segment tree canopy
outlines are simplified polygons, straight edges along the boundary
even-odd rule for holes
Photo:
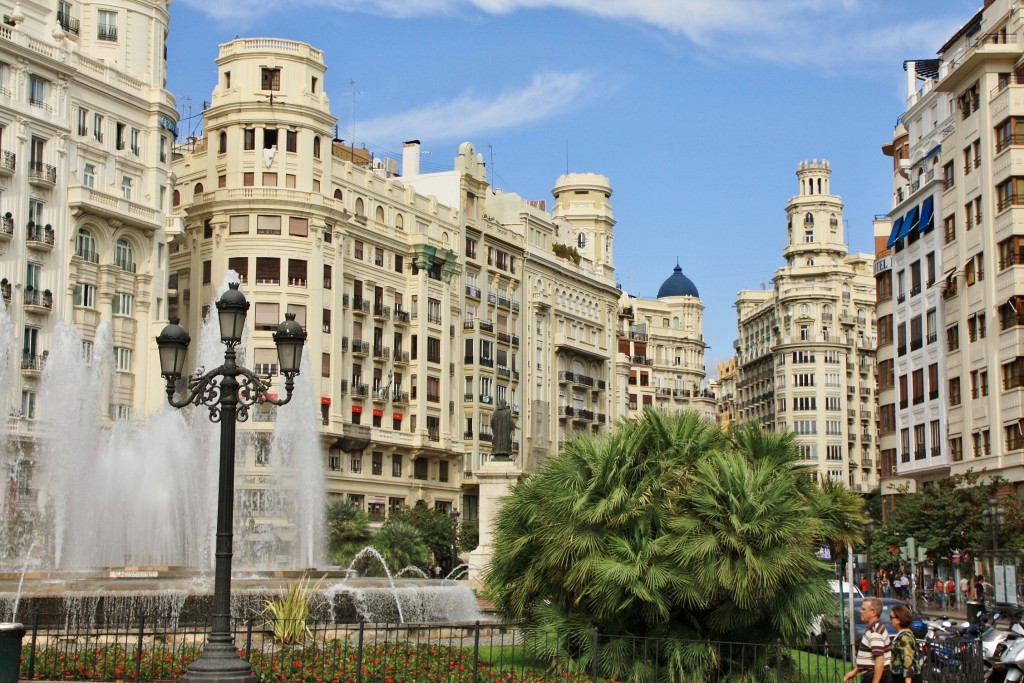
[[[495,553],[485,578],[487,591],[504,617],[524,622],[527,629],[548,636],[548,642],[587,643],[583,635],[596,631],[608,636],[670,638],[680,650],[667,656],[679,680],[698,680],[716,660],[702,655],[716,642],[801,642],[813,617],[829,611],[833,602],[826,583],[831,568],[816,559],[817,550],[859,541],[863,522],[860,499],[840,485],[817,486],[807,465],[802,463],[792,434],[773,435],[750,423],[727,433],[693,413],[671,416],[647,409],[640,420],[621,422],[611,435],[572,437],[561,453],[514,487],[502,506],[495,524]],[[606,675],[626,679],[638,677],[633,662],[601,659]]]

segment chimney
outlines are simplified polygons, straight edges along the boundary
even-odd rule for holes
[[[406,141],[403,146],[402,175],[408,177],[416,176],[420,174],[420,140]]]

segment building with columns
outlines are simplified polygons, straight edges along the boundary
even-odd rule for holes
[[[335,120],[321,86],[326,68],[322,52],[304,43],[275,39],[241,39],[222,45],[217,61],[218,83],[204,117],[204,136],[176,151],[174,206],[185,227],[171,249],[171,311],[195,330],[229,270],[239,274],[256,322],[247,351],[259,372],[276,373],[271,332],[285,312],[293,312],[309,333],[307,343],[319,397],[321,445],[329,495],[346,497],[378,521],[397,508],[419,503],[476,518],[479,491],[474,474],[490,459],[490,419],[500,400],[509,404],[517,420],[516,465],[525,470],[538,466],[574,431],[600,432],[611,422],[614,406],[612,363],[617,299],[612,254],[614,220],[609,180],[595,174],[568,174],[555,181],[553,208],[490,187],[482,157],[469,142],[460,146],[451,171],[420,173],[420,143],[406,142],[401,165],[391,159],[373,159],[330,138]],[[276,413],[270,408],[256,412],[240,473],[242,500],[261,500],[259,473],[275,467],[264,452]]]
[[[106,394],[97,398],[101,420],[109,422],[143,414],[164,401],[153,338],[167,321],[167,242],[180,232],[177,221],[167,218],[171,188],[171,151],[177,120],[173,97],[165,90],[168,3],[143,0],[80,1],[49,4],[15,2],[0,26],[0,292],[20,347],[19,361],[10,382],[0,388],[13,418],[5,421],[6,435],[31,453],[40,380],[57,323],[74,324],[80,329],[88,358],[101,325],[110,328],[116,369]],[[31,467],[18,470],[19,490],[27,500]]]
[[[787,264],[777,270],[770,289],[741,291],[737,296],[738,330],[736,349],[738,357],[737,408],[741,421],[758,420],[772,431],[795,431],[803,459],[817,465],[817,476],[843,482],[855,490],[866,492],[878,485],[875,398],[875,286],[872,272],[874,255],[849,254],[845,241],[842,200],[830,189],[831,169],[827,161],[802,162],[797,171],[798,193],[787,202],[787,244],[783,252]]]

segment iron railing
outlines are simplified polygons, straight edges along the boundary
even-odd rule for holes
[[[259,681],[383,681],[399,672],[403,680],[455,683],[476,683],[480,681],[578,681],[631,680],[656,682],[677,679],[681,669],[673,669],[673,661],[706,682],[753,680],[770,682],[799,681],[838,683],[851,667],[837,650],[785,646],[781,642],[757,643],[706,642],[610,636],[593,631],[537,632],[499,623],[465,622],[435,624],[299,623],[251,617],[232,620],[232,631],[241,656],[249,662]],[[140,615],[120,622],[77,619],[64,615],[34,614],[28,621],[22,649],[21,674],[22,679],[177,682],[201,652],[207,629],[164,616]],[[930,644],[922,679],[929,683],[956,683],[980,680],[982,666],[980,640],[964,639]]]

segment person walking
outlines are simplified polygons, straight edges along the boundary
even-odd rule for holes
[[[970,582],[966,575],[961,577],[959,584],[961,599],[961,603],[965,605],[970,598]]]
[[[916,639],[909,626],[913,620],[913,614],[907,606],[901,604],[893,607],[890,614],[890,621],[898,631],[892,640],[891,649],[891,663],[890,668],[893,683],[913,683],[914,676],[918,674],[917,645]]]
[[[949,577],[946,583],[945,590],[947,602],[950,608],[954,608],[957,604],[956,587],[952,577]]]
[[[891,643],[889,634],[879,619],[882,609],[881,601],[877,598],[871,597],[862,601],[860,612],[861,618],[867,625],[856,652],[855,667],[844,676],[844,681],[853,681],[859,676],[860,683],[892,683],[891,664]]]
[[[933,594],[937,605],[941,608],[945,606],[945,582],[941,576],[937,576],[934,584],[933,585]]]
[[[887,574],[883,574],[881,581],[882,591],[882,595],[886,598],[890,598],[892,593],[892,589],[891,582]]]

